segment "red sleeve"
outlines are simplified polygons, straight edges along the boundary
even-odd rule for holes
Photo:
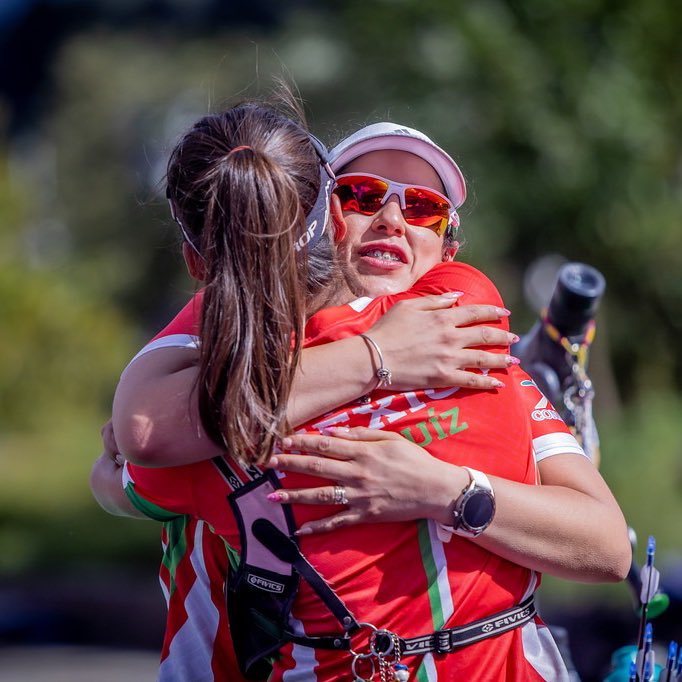
[[[484,273],[470,265],[459,262],[440,263],[434,267],[419,280],[410,291],[422,296],[442,293],[452,291],[460,291],[464,293],[457,301],[456,306],[464,306],[474,304],[483,304],[504,307],[504,302],[496,286]],[[509,331],[509,317],[502,317],[497,320],[483,322],[482,325]],[[509,345],[502,346],[483,346],[479,348],[490,352],[509,353]]]
[[[166,327],[153,337],[152,342],[164,337],[179,334],[186,334],[198,336],[200,331],[201,311],[203,300],[203,288],[193,296],[190,300]]]
[[[519,393],[530,419],[533,447],[536,463],[552,455],[563,454],[574,454],[585,455],[584,451],[556,409],[538,388],[534,381],[517,365],[509,369],[510,376],[519,386]]]
[[[170,520],[176,516],[186,514],[195,515],[196,512],[192,485],[198,470],[196,465],[156,468],[140,467],[127,462],[124,466],[123,479],[123,486],[129,498],[135,507],[151,518],[162,521]]]
[[[481,271],[468,264],[460,262],[450,262],[439,264],[435,266],[421,278],[417,281],[410,291],[422,295],[438,294],[453,291],[462,291],[464,295],[459,300],[460,305],[475,303],[492,305],[504,307],[504,302],[495,284]]]
[[[198,349],[201,314],[203,298],[203,289],[190,300],[169,324],[149,341],[131,360],[128,364],[129,366],[140,357],[151,351],[163,348],[179,348]]]

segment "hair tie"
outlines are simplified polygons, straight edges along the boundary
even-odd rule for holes
[[[227,154],[227,158],[236,152],[244,150],[249,150],[253,151],[252,147],[248,145],[242,145],[235,147]]]

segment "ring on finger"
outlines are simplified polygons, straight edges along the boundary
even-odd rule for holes
[[[342,485],[334,485],[334,491],[333,504],[338,505],[344,504],[348,504],[348,500],[346,496],[346,488]]]

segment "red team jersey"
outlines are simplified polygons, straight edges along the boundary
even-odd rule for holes
[[[408,638],[468,623],[517,605],[536,590],[540,579],[536,573],[507,561],[461,536],[444,537],[435,522],[425,521],[362,525],[300,538],[301,550],[358,619]],[[327,426],[359,426],[396,431],[426,449],[431,455],[457,465],[466,465],[492,475],[531,485],[538,484],[536,461],[552,454],[583,452],[566,426],[525,373],[515,367],[490,372],[507,385],[499,391],[477,391],[461,388],[431,389],[397,393],[376,390],[369,403],[352,402],[306,424],[298,430],[316,432]],[[538,618],[521,627],[446,655],[431,654],[403,658],[413,680],[567,680],[566,670],[548,630]],[[127,465],[123,482],[131,499],[141,510],[166,519],[169,513],[204,520],[238,553],[240,540],[237,526],[225,497],[231,489],[213,462],[207,461],[185,466],[156,470]],[[347,305],[324,310],[312,317],[306,329],[306,346],[319,344],[365,332],[398,300],[459,289],[465,293],[457,303],[503,304],[495,287],[483,274],[467,265],[449,263],[436,266],[407,293],[373,299],[359,299]],[[341,680],[350,678],[350,655],[288,644],[283,647],[270,680]],[[340,627],[306,582],[302,581],[292,611],[292,629],[310,636],[340,632]],[[143,352],[162,345],[189,345],[196,330],[197,301],[193,302]],[[329,506],[292,506],[297,525],[331,514]],[[283,487],[298,488],[328,483],[312,477],[289,473],[280,475]],[[226,673],[214,664],[215,679],[239,679],[233,670]]]

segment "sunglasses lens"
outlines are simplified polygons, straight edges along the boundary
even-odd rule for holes
[[[449,220],[450,208],[448,203],[440,196],[425,189],[409,188],[405,190],[406,209],[402,212],[406,222],[411,225],[428,228],[436,232],[440,235],[446,228]]]
[[[378,179],[361,176],[347,176],[339,179],[334,191],[341,201],[341,206],[343,210],[351,211],[369,215],[376,213],[381,208],[382,202],[389,184]]]

